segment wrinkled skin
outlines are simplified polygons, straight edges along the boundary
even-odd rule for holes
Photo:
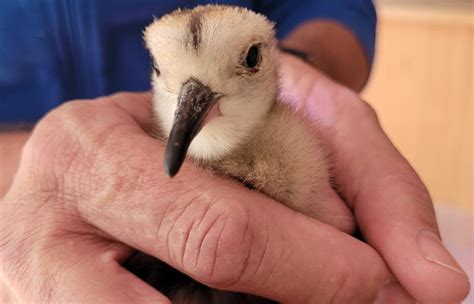
[[[322,126],[321,135],[332,151],[335,179],[343,200],[328,194],[328,203],[346,203],[354,210],[354,217],[367,243],[362,242],[339,230],[296,213],[274,201],[233,181],[217,178],[187,162],[178,176],[172,180],[164,175],[162,165],[164,146],[150,137],[149,94],[119,94],[93,101],[74,101],[62,105],[39,122],[24,149],[18,172],[11,188],[0,204],[0,277],[11,292],[10,296],[23,302],[130,303],[169,303],[168,299],[132,275],[119,265],[137,249],[157,257],[200,282],[218,288],[255,294],[282,302],[299,303],[370,303],[378,296],[383,303],[411,303],[414,298],[425,303],[459,303],[469,291],[469,283],[451,257],[440,248],[436,257],[453,266],[446,267],[428,260],[418,246],[417,235],[420,228],[438,233],[431,201],[420,179],[386,137],[373,110],[353,93],[329,80],[296,58],[282,57],[284,95],[295,97],[299,106]]]

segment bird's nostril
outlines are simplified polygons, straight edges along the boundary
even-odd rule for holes
[[[222,114],[220,110],[219,102],[216,102],[211,108],[208,113],[204,119],[203,124],[204,126],[210,122],[215,118],[222,115]]]

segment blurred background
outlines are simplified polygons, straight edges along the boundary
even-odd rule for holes
[[[362,95],[377,111],[383,127],[394,143],[414,167],[428,187],[434,202],[443,240],[469,273],[471,285],[474,281],[474,217],[473,196],[474,182],[473,178],[474,164],[473,146],[474,62],[474,0],[375,0],[379,17],[377,50],[371,78]],[[464,303],[474,303],[473,291]]]

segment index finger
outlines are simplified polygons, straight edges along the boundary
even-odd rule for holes
[[[353,232],[355,225],[352,213],[347,206],[334,191],[328,180],[324,185],[319,197],[319,204],[316,206],[318,215],[318,219],[335,227],[342,231],[349,233]],[[153,132],[154,118],[151,112],[151,105],[152,93],[120,93],[110,96],[102,98],[98,100],[108,105],[112,105],[122,110],[133,118],[138,125],[149,134]]]
[[[162,178],[160,157],[150,157],[151,163],[137,176],[122,177],[123,187],[120,191],[104,196],[111,198],[105,206],[103,198],[81,205],[81,212],[89,222],[119,240],[156,257],[203,283],[218,288],[255,294],[283,302],[301,303],[316,302],[328,302],[334,298],[343,304],[345,299],[357,299],[363,302],[371,302],[388,278],[389,273],[380,257],[369,246],[331,227],[298,214],[254,191],[249,191],[230,181],[214,179],[209,173],[187,166],[172,183]],[[142,143],[141,149],[146,149]]]
[[[142,251],[155,256],[199,281],[218,288],[255,294],[283,302],[301,303],[334,301],[345,303],[348,299],[369,302],[374,300],[378,292],[388,279],[389,273],[382,260],[375,251],[365,244],[327,225],[301,215],[254,191],[250,191],[233,181],[216,178],[208,172],[186,164],[178,176],[171,181],[163,172],[162,159],[164,150],[162,144],[143,133],[122,128],[122,133],[111,132],[87,167],[93,170],[90,182],[102,186],[86,198],[82,197],[77,207],[83,218],[111,236]]]
[[[95,101],[100,102],[117,107],[122,110],[128,115],[134,119],[136,123],[138,123],[142,129],[149,132],[153,131],[153,118],[151,103],[153,98],[151,92],[131,93],[125,92],[118,93],[108,96],[99,98]]]

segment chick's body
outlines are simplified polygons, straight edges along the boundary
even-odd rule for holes
[[[211,169],[219,175],[236,178],[249,188],[253,188],[268,195],[291,208],[314,218],[318,218],[317,205],[323,186],[328,183],[328,167],[324,152],[310,124],[300,115],[276,99],[274,104],[268,114],[253,134],[233,151],[220,159],[204,161],[197,160],[200,164]]]
[[[157,20],[145,30],[145,40],[154,63],[155,71],[152,77],[154,95],[153,108],[160,137],[168,142],[165,157],[165,170],[170,177],[176,175],[186,155],[199,165],[210,169],[218,175],[235,178],[247,186],[262,192],[293,209],[318,219],[318,202],[323,186],[328,183],[328,168],[325,156],[315,134],[314,129],[303,117],[278,100],[278,76],[276,43],[273,26],[265,17],[245,9],[221,6],[203,6],[192,10],[178,11]],[[216,290],[200,284],[153,258],[139,253],[131,258],[125,266],[169,297],[176,304],[195,303],[218,304],[244,303],[269,303],[270,301],[249,295]]]

